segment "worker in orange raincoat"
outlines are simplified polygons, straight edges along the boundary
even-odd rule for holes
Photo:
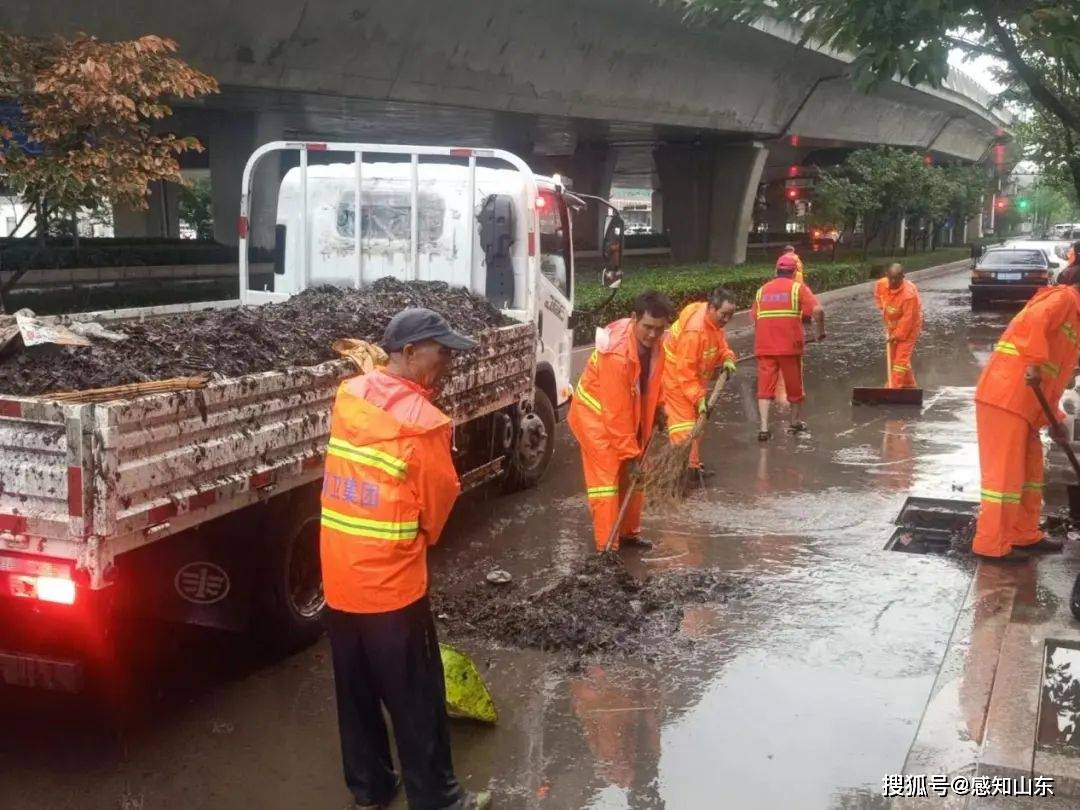
[[[789,258],[793,260],[795,264],[794,277],[794,281],[801,284],[804,283],[804,263],[798,255],[794,246],[789,244],[784,247],[784,251],[777,263],[777,269],[780,265],[780,260],[785,260]]]
[[[736,307],[732,293],[721,286],[711,291],[706,301],[691,303],[684,308],[664,339],[664,367],[662,392],[669,440],[674,444],[680,444],[688,440],[698,417],[707,412],[707,385],[720,367],[730,376],[735,370],[735,354],[727,344],[724,328],[734,313]],[[693,441],[690,458],[690,467],[700,474],[705,473],[700,457],[698,440]]]
[[[382,706],[391,720],[410,808],[482,808],[490,806],[490,794],[463,792],[454,774],[448,730],[443,668],[428,598],[427,548],[437,542],[460,490],[451,454],[452,420],[429,401],[447,373],[453,351],[471,349],[476,342],[453,331],[437,312],[416,308],[397,313],[385,330],[383,345],[390,356],[388,366],[342,382],[334,402],[322,494],[320,550],[345,778],[358,807],[373,810],[390,804],[398,788]]]
[[[674,313],[672,302],[656,291],[647,291],[636,299],[632,317],[616,321],[597,331],[596,345],[579,380],[569,412],[569,425],[580,445],[589,508],[592,516],[596,549],[602,552],[615,527],[621,504],[631,481],[637,478],[643,455],[653,431],[657,409],[660,402],[664,359],[661,349],[661,339]],[[617,549],[620,544],[650,547],[652,543],[639,535],[643,502],[642,489],[638,487],[631,499],[613,546]]]
[[[804,400],[802,358],[805,340],[803,320],[814,320],[817,340],[826,339],[824,311],[809,287],[794,280],[795,262],[783,255],[777,263],[777,277],[757,290],[751,314],[755,325],[755,354],[758,366],[759,441],[768,441],[772,435],[768,425],[771,404],[776,395],[778,381],[782,378],[791,408],[789,430],[794,433],[804,432],[807,427],[800,417],[802,404]]]
[[[906,280],[903,267],[900,263],[893,263],[875,287],[875,299],[882,312],[886,334],[886,363],[887,369],[886,388],[906,388],[917,387],[912,365],[913,350],[923,324],[921,300],[917,288],[910,280]]]
[[[1038,385],[1051,407],[1056,408],[1064,389],[1074,372],[1080,352],[1080,268],[1064,270],[1057,286],[1041,289],[1012,321],[997,343],[974,392],[981,476],[980,509],[973,542],[973,552],[981,557],[1012,560],[1025,558],[1032,552],[1060,551],[1062,542],[1044,536],[1039,527],[1043,498],[1043,455],[1038,429],[1048,425],[1051,437],[1060,444],[1068,442],[1061,410],[1056,410],[1057,421],[1049,422],[1032,388]]]

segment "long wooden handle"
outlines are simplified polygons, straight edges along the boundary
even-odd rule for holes
[[[1031,387],[1044,412],[1051,424],[1059,424],[1043,392],[1040,387],[1036,385]],[[1065,442],[1062,447],[1068,458],[1079,481],[1080,479],[1080,464],[1070,444]]]

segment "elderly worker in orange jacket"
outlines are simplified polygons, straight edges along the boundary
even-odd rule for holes
[[[1044,537],[1039,525],[1043,499],[1043,459],[1039,428],[1048,425],[1051,437],[1060,444],[1069,441],[1058,409],[1056,421],[1049,422],[1032,388],[1038,386],[1054,409],[1080,358],[1080,267],[1064,270],[1057,286],[1041,289],[1015,317],[997,343],[976,387],[975,400],[981,479],[980,507],[972,549],[977,556],[999,560],[1023,560],[1033,553],[1061,551],[1061,541]]]
[[[597,332],[596,346],[579,380],[569,412],[569,425],[580,445],[589,508],[592,516],[596,549],[602,552],[615,527],[621,503],[632,478],[636,476],[653,429],[660,399],[664,360],[660,342],[673,314],[673,304],[657,291],[646,291],[635,300],[632,317],[615,321]],[[639,535],[644,495],[639,487],[632,497],[612,548],[621,544],[651,547],[652,543]]]
[[[437,542],[460,490],[451,454],[451,419],[430,402],[448,371],[452,352],[474,348],[474,341],[453,331],[444,319],[432,310],[416,308],[397,313],[385,330],[383,345],[390,357],[387,367],[342,382],[334,402],[323,486],[320,547],[345,778],[359,808],[373,810],[391,804],[398,787],[381,707],[385,707],[392,725],[410,808],[483,808],[490,805],[490,795],[465,793],[455,777],[451,757],[441,657],[428,599],[427,548]]]
[[[912,365],[913,351],[923,323],[921,300],[916,286],[905,278],[903,266],[899,263],[893,263],[889,267],[885,276],[879,280],[874,290],[875,302],[882,312],[886,334],[886,362],[887,368],[886,387],[891,388],[917,387]]]
[[[727,344],[724,327],[730,321],[736,307],[732,293],[723,287],[717,287],[709,293],[706,301],[691,303],[684,308],[664,339],[663,349],[665,357],[662,394],[666,417],[668,437],[672,444],[680,444],[688,440],[698,417],[707,411],[707,385],[721,367],[728,376],[734,373],[736,356]],[[694,440],[690,457],[691,468],[701,474],[705,473],[700,457],[698,440]]]
[[[794,264],[794,269],[793,278],[796,283],[804,284],[804,264],[793,245],[789,244],[784,247],[782,255],[778,258],[777,265],[777,269],[781,267],[781,262],[787,263],[790,259]]]

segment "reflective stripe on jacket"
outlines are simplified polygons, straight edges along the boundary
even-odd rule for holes
[[[414,383],[380,369],[345,381],[338,390],[333,409],[323,484],[320,545],[325,595],[329,605],[338,610],[357,613],[388,612],[409,605],[427,593],[426,547],[437,541],[460,489],[450,450],[451,420],[429,401],[426,392]]]
[[[578,442],[599,454],[615,454],[620,461],[641,456],[644,443],[652,433],[656,410],[659,403],[664,361],[660,341],[653,347],[649,379],[644,395],[639,389],[640,367],[637,343],[633,334],[633,320],[628,318],[611,323],[604,329],[597,329],[597,343],[576,386],[569,414],[569,424]]]
[[[1054,286],[1039,290],[1011,322],[996,344],[978,383],[975,394],[975,400],[1022,416],[1034,427],[1046,426],[1047,420],[1036,397],[1024,381],[1026,366],[1039,365],[1042,376],[1041,388],[1051,406],[1056,406],[1075,368],[1080,351],[1080,292],[1070,286]]]
[[[792,278],[780,276],[769,281],[757,291],[751,314],[755,324],[755,354],[759,356],[776,356],[799,355],[803,353],[804,341],[803,320],[808,319],[819,303],[808,286],[795,282]]]
[[[693,407],[706,395],[706,384],[718,368],[726,362],[735,360],[735,353],[729,348],[723,328],[716,325],[707,315],[708,302],[694,302],[685,307],[663,340],[664,361],[663,386],[663,400],[669,402],[675,397],[685,400]]]

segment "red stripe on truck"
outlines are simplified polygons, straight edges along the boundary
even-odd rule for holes
[[[78,466],[69,466],[67,469],[67,497],[68,513],[70,517],[83,517],[83,513],[82,468]]]
[[[273,471],[265,471],[251,475],[249,479],[249,488],[253,490],[265,487],[273,483],[274,478]]]
[[[6,531],[16,534],[25,533],[27,526],[27,520],[25,516],[20,515],[0,514],[0,531]]]
[[[165,521],[172,517],[175,517],[178,513],[178,506],[172,502],[150,509],[147,516],[149,524],[157,524]]]
[[[14,401],[0,399],[0,417],[6,417],[21,418],[23,414],[22,403]]]
[[[202,492],[192,496],[188,500],[188,507],[192,510],[209,506],[217,502],[217,495],[216,491],[210,490],[211,491]]]

